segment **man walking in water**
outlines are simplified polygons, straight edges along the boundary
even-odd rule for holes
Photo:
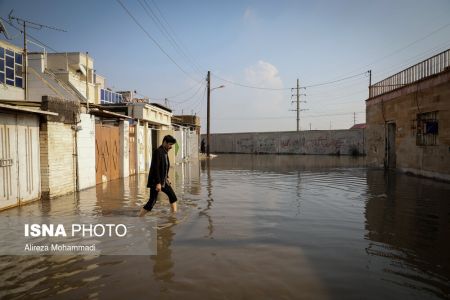
[[[153,152],[150,170],[149,172],[147,186],[150,190],[150,196],[148,201],[139,213],[139,217],[143,216],[152,209],[155,204],[158,194],[161,191],[167,195],[171,204],[171,212],[177,212],[177,198],[171,186],[168,176],[170,166],[170,162],[168,156],[168,152],[176,142],[176,139],[170,135],[166,135],[163,139],[162,145]]]

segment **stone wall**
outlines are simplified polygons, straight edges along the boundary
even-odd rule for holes
[[[388,165],[386,132],[388,124],[395,124],[395,140],[392,144],[395,148],[395,167],[399,170],[416,174],[450,181],[450,70],[434,76],[429,77],[415,83],[389,93],[367,100],[366,116],[367,122],[367,161],[369,165],[380,167]],[[436,112],[438,127],[438,132],[435,138],[435,145],[424,145],[417,140],[418,132],[422,129],[417,120],[419,115],[432,112]]]

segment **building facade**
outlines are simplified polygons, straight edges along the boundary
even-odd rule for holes
[[[370,97],[366,102],[367,142],[367,152],[369,165],[394,169],[419,175],[443,180],[450,181],[450,49],[370,86]]]

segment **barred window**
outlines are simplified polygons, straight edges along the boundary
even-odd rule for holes
[[[438,111],[433,111],[435,112],[430,112],[418,114],[417,117],[416,145],[423,146],[433,145],[437,145],[438,127]]]

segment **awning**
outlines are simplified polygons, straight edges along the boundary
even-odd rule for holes
[[[113,118],[130,119],[134,119],[130,117],[125,115],[109,111],[105,110],[101,110],[97,108],[91,108],[89,111],[89,113],[97,116]]]
[[[4,104],[0,103],[0,109],[4,109],[8,110],[25,112],[30,113],[34,113],[38,114],[47,115],[58,116],[58,113],[48,111],[44,111],[39,108],[35,107],[37,108],[29,107],[12,105]]]

